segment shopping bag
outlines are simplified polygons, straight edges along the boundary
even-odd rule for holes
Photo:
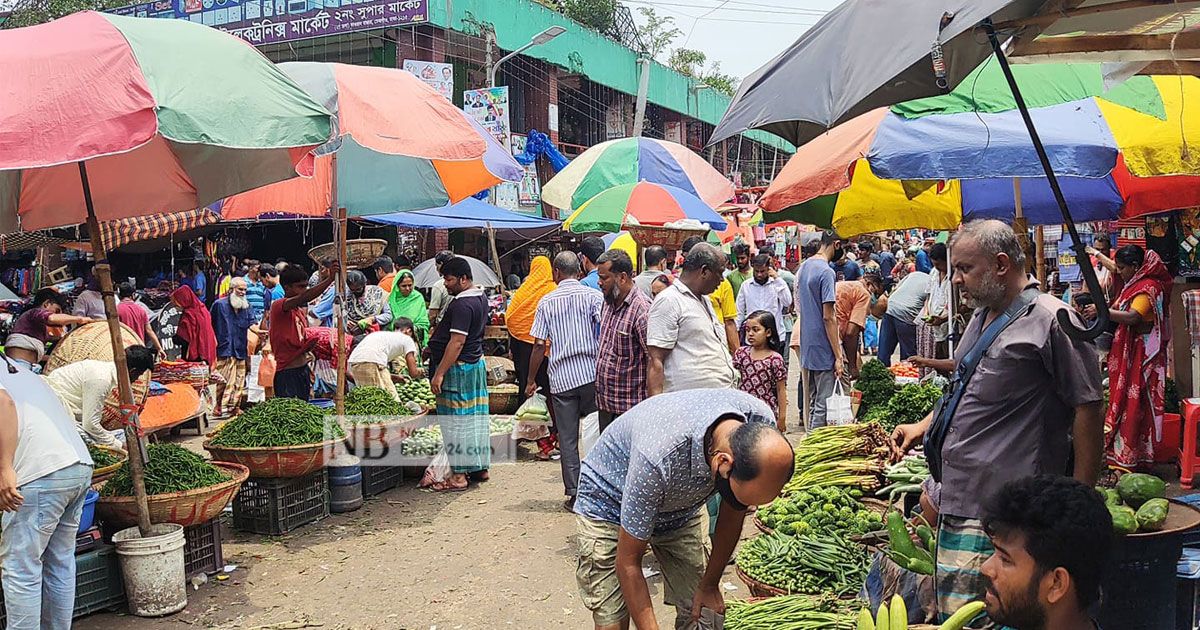
[[[827,423],[831,425],[842,425],[854,423],[854,415],[851,403],[851,397],[846,395],[841,380],[837,379],[835,382],[835,388],[833,394],[826,401],[826,413]]]
[[[581,419],[580,438],[579,442],[581,453],[581,459],[587,456],[587,455],[598,440],[600,435],[598,412],[594,412]]]
[[[536,392],[533,396],[527,399],[520,405],[515,414],[515,420],[522,423],[530,424],[539,423],[548,425],[550,422],[549,413],[545,396]]]
[[[426,469],[419,483],[419,487],[426,487],[443,482],[451,475],[451,470],[446,449],[440,449],[438,453]]]
[[[274,388],[273,380],[277,369],[277,365],[273,354],[264,354],[258,370],[258,385],[265,388]]]

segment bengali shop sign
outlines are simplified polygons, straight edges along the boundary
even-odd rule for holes
[[[278,43],[369,30],[428,22],[428,0],[160,0],[111,10],[115,14],[157,18],[184,19],[226,31],[254,45]]]

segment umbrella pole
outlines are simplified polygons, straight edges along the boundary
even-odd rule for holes
[[[1079,261],[1088,260],[1086,248],[1076,229],[1064,195],[1026,104],[998,38],[995,28],[990,19],[981,22],[996,57],[1019,110],[1067,228],[1073,240],[1073,248]],[[1096,302],[1097,319],[1088,328],[1081,328],[1074,321],[1068,310],[1061,310],[1058,314],[1058,321],[1069,336],[1083,340],[1093,340],[1108,328],[1109,316],[1108,305],[1102,300]],[[1104,295],[1094,270],[1090,265],[1081,265],[1082,274],[1092,295]]]
[[[337,315],[336,330],[336,373],[335,406],[336,414],[340,417],[344,416],[344,402],[346,387],[346,361],[345,332],[346,328],[345,315],[345,305],[340,303],[340,298],[344,297],[347,292],[345,288],[347,248],[346,232],[348,225],[346,208],[338,208],[335,231],[335,240],[339,265],[337,277],[335,281],[337,294],[335,311]]]
[[[96,261],[94,272],[100,282],[106,316],[117,374],[117,385],[121,406],[126,409],[132,409],[134,404],[129,372],[118,317],[111,272],[92,198],[85,163],[81,160],[78,165],[87,212],[87,222],[93,253]],[[137,411],[133,410],[126,419],[124,430],[136,507],[138,526],[142,536],[148,536],[151,523],[144,480],[145,451],[139,435],[140,422]]]
[[[501,269],[500,260],[496,244],[495,231],[490,221],[485,224],[488,237],[490,252],[494,269],[497,275],[497,278],[501,280],[501,288],[503,291],[504,285],[504,278]]]

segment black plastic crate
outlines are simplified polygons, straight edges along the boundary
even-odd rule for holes
[[[365,497],[378,495],[383,492],[397,487],[402,483],[404,466],[375,466],[363,464],[361,468],[362,480],[362,495]]]
[[[1179,533],[1166,533],[1153,536],[1127,536],[1120,539],[1114,549],[1114,556],[1102,582],[1102,604],[1098,620],[1101,627],[1128,630],[1159,630],[1173,627],[1176,621],[1177,567],[1181,556],[1183,536]]]
[[[210,574],[220,571],[224,565],[222,546],[221,523],[219,518],[214,518],[204,523],[188,526],[184,529],[185,537],[184,555],[185,559],[185,575],[189,578],[198,574]]]
[[[98,549],[76,556],[76,590],[73,617],[77,618],[97,611],[111,609],[122,605],[126,600],[122,578],[115,547],[108,545],[100,545]]]
[[[287,479],[249,477],[241,487],[233,502],[233,525],[237,530],[264,535],[281,535],[286,534],[301,526],[317,521],[329,515],[328,477],[324,468],[304,477]]]

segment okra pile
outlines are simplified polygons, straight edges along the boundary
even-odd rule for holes
[[[868,569],[868,558],[863,548],[839,536],[815,533],[790,536],[778,532],[757,537],[743,543],[737,552],[736,561],[738,567],[751,578],[789,593],[851,595],[859,592],[865,580]]]
[[[326,417],[322,409],[301,400],[289,398],[272,398],[256,405],[241,415],[225,424],[210,442],[216,446],[251,448],[289,446],[319,443],[331,439],[344,437],[345,433],[339,425]]]
[[[344,407],[345,413],[353,423],[368,422],[381,422],[392,417],[410,415],[404,405],[391,396],[387,391],[379,387],[368,386],[355,388],[346,395]]]
[[[229,475],[206,460],[201,456],[176,444],[152,443],[147,446],[149,462],[144,468],[145,489],[148,495],[157,495],[209,487],[230,480]],[[101,496],[132,496],[133,492],[130,466],[127,460],[104,485],[101,491]]]

